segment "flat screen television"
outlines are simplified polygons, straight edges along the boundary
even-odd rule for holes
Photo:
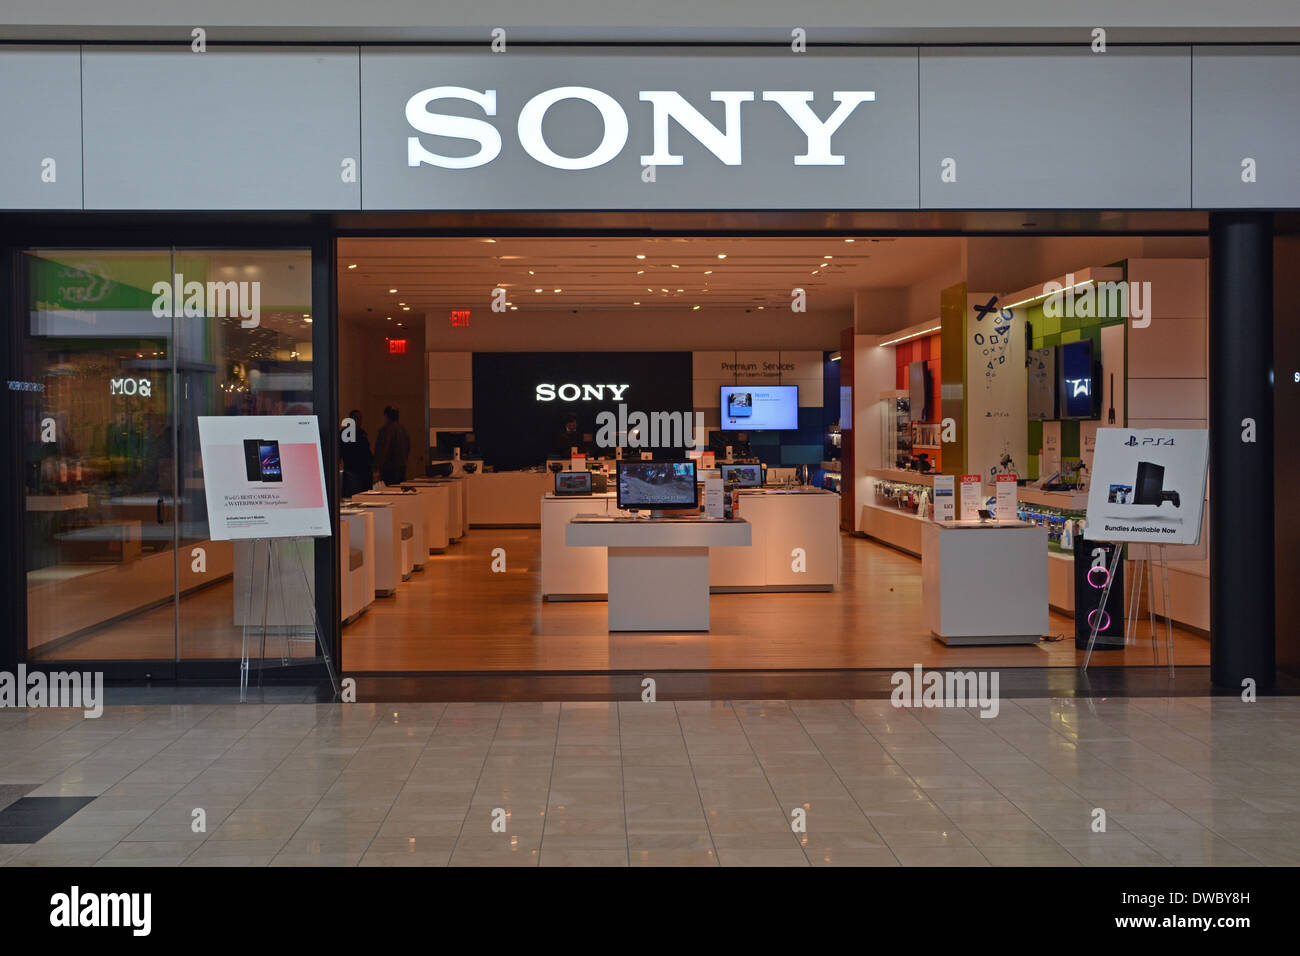
[[[651,509],[652,511],[696,508],[698,499],[696,462],[688,460],[667,462],[651,461],[617,462],[616,487],[617,508],[622,509]]]
[[[746,385],[742,386],[720,386],[721,430],[728,431],[796,430],[798,426],[798,386],[775,386]]]
[[[1027,418],[1032,421],[1047,421],[1056,419],[1056,383],[1057,379],[1055,346],[1029,350],[1026,354],[1027,374]]]
[[[763,473],[761,464],[719,464],[720,476],[725,485],[730,487],[751,488],[761,487],[763,483]]]
[[[1100,369],[1096,366],[1092,340],[1085,339],[1059,346],[1057,350],[1057,417],[1062,420],[1090,420],[1099,418],[1101,393]]]
[[[911,421],[918,422],[923,422],[928,420],[930,416],[929,399],[931,377],[924,361],[917,361],[909,364],[908,370],[909,396],[910,401],[909,412]]]

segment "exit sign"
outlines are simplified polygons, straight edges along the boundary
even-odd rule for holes
[[[454,327],[458,326],[463,327],[468,327],[470,323],[471,310],[452,310],[450,314],[450,325]]]
[[[388,349],[391,354],[405,354],[407,350],[407,339],[394,339],[390,338],[388,341]]]

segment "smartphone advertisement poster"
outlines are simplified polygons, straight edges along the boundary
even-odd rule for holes
[[[317,416],[198,416],[198,424],[210,535],[211,540],[296,537],[328,537],[331,532]]]

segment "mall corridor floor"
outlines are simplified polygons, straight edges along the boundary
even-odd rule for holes
[[[69,710],[0,710],[0,863],[6,866],[713,865],[1300,865],[1300,698],[1004,699],[995,718],[971,709],[898,710],[887,700],[558,703],[109,705],[97,720]]]

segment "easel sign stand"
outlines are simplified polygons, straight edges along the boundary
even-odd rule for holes
[[[1126,544],[1142,544],[1146,552],[1137,562],[1126,611],[1124,644],[1135,645],[1142,588],[1146,582],[1154,666],[1159,666],[1159,639],[1155,611],[1157,560],[1162,586],[1166,659],[1171,681],[1175,675],[1167,548],[1168,544],[1199,545],[1208,466],[1208,431],[1203,429],[1098,428],[1086,520],[1089,538],[1115,545],[1099,607],[1105,609]],[[1081,670],[1086,675],[1100,630],[1105,630],[1104,611],[1090,614],[1090,634]]]
[[[323,662],[336,698],[341,692],[325,631],[316,611],[313,581],[303,557],[306,541],[332,536],[318,421],[316,416],[197,416],[210,540],[236,541],[236,571],[235,624],[242,627],[239,702],[247,702],[249,678],[255,660],[260,680],[265,668]],[[239,595],[241,552],[247,558],[247,597]],[[312,644],[310,656],[294,656],[294,645]],[[310,637],[305,632],[310,617]]]
[[[302,558],[302,542],[309,539],[256,538],[251,540],[251,555],[248,578],[248,611],[243,624],[240,676],[240,703],[246,703],[252,662],[251,649],[257,646],[258,687],[264,670],[275,663],[267,658],[267,644],[273,628],[278,628],[283,650],[278,658],[279,666],[286,666],[323,662],[336,699],[340,693],[340,684],[334,669],[327,642],[316,611],[313,587]],[[293,553],[298,574],[304,587],[312,623],[311,637],[296,634],[299,626],[291,623],[289,594],[290,582],[295,576],[292,567],[286,569],[285,547]],[[265,573],[260,627],[253,623],[257,618],[254,602],[257,591],[255,584],[262,553],[265,554]],[[291,652],[293,644],[310,644],[321,653],[308,657],[295,657]],[[270,624],[273,594],[278,596],[280,607],[279,619],[287,622],[282,625]]]

